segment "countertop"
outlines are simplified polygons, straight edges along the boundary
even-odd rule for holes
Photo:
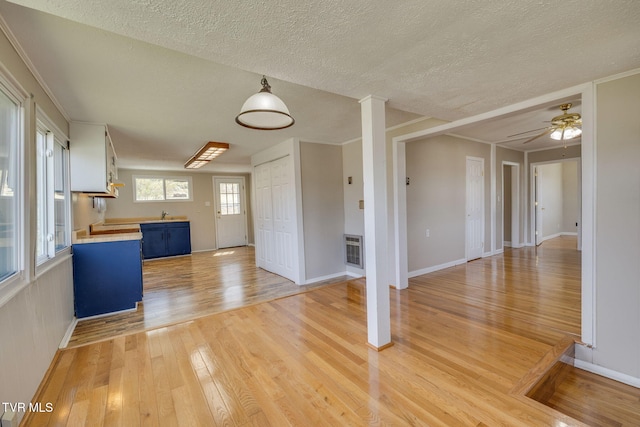
[[[189,222],[187,216],[181,216],[167,215],[164,220],[160,217],[143,217],[121,218],[106,218],[102,224],[102,225],[106,226],[123,225],[131,224],[152,223],[182,222]]]
[[[81,230],[72,232],[72,244],[98,243],[119,241],[134,240],[142,240],[142,232],[126,232],[92,235],[88,234],[86,230]]]
[[[142,234],[140,231],[140,224],[155,223],[188,222],[187,216],[173,216],[167,215],[164,220],[158,217],[111,218],[106,219],[102,222],[91,224],[88,230],[77,230],[72,233],[72,244],[77,244],[107,242],[131,240],[142,240]]]

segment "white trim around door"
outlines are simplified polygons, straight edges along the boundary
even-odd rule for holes
[[[218,249],[230,247],[242,246],[246,246],[248,241],[248,235],[246,184],[244,176],[213,176],[214,216],[215,220],[216,238],[216,246]]]

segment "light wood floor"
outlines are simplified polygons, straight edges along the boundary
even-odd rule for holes
[[[282,277],[259,268],[255,267],[255,249],[251,247],[238,247],[215,251],[194,253],[190,256],[151,260],[144,263],[143,270],[144,298],[135,312],[125,312],[107,316],[79,321],[67,346],[72,347],[115,337],[120,335],[148,330],[203,316],[303,292],[331,283],[346,280],[347,276],[340,277],[310,285],[300,286]]]
[[[568,241],[546,242],[540,247],[505,251],[504,255],[480,260],[411,280],[409,290],[391,290],[391,315],[394,346],[378,353],[367,346],[364,280],[355,280],[321,287],[316,290],[97,343],[59,351],[34,401],[54,403],[53,413],[31,413],[26,425],[85,425],[98,426],[177,425],[210,426],[423,425],[446,426],[540,426],[584,424],[545,405],[511,392],[534,365],[570,334],[578,334],[580,321],[579,255]],[[640,425],[640,404],[629,416],[633,425]]]

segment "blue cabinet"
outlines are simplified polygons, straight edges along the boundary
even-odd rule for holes
[[[142,266],[140,252],[141,248],[139,239],[120,241],[74,244],[73,249],[74,297],[76,317],[80,318],[135,308],[137,302],[142,300],[143,289],[142,280]]]
[[[191,254],[190,225],[188,221],[180,222],[152,223],[140,224],[140,228],[143,235],[142,249],[144,259]]]

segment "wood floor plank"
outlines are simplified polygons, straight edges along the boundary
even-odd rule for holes
[[[173,324],[183,321],[304,292],[328,284],[346,280],[347,276],[340,277],[301,287],[282,277],[255,266],[255,250],[251,247],[239,247],[228,249],[195,253],[189,256],[175,257],[145,261],[143,267],[143,284],[144,292],[143,301],[134,312],[127,312],[79,321],[67,346],[72,347],[115,337],[124,334],[130,334]]]
[[[390,291],[393,346],[379,353],[367,347],[366,290],[364,278],[317,287],[311,291],[255,303],[261,297],[277,295],[266,287],[279,287],[282,280],[250,270],[251,251],[220,255],[213,263],[207,254],[207,263],[228,274],[205,272],[199,258],[187,258],[198,268],[175,269],[188,261],[171,261],[162,275],[159,263],[145,273],[164,291],[177,291],[169,310],[181,316],[184,310],[172,304],[189,301],[189,295],[173,288],[174,279],[213,295],[202,304],[216,300],[232,307],[243,293],[249,306],[203,316],[139,333],[123,318],[112,324],[121,335],[101,341],[60,350],[34,401],[55,400],[54,413],[28,414],[29,425],[132,425],[205,426],[410,425],[451,426],[640,425],[640,397],[632,390],[592,378],[580,370],[549,399],[546,406],[513,391],[516,387],[527,388],[546,358],[551,358],[580,331],[580,257],[575,248],[575,238],[547,241],[539,248],[506,249],[504,254],[411,279],[409,289]],[[95,333],[86,328],[82,339],[102,338],[108,321],[102,320]],[[264,287],[254,287],[254,282],[264,280]],[[608,400],[599,406],[591,399]]]

